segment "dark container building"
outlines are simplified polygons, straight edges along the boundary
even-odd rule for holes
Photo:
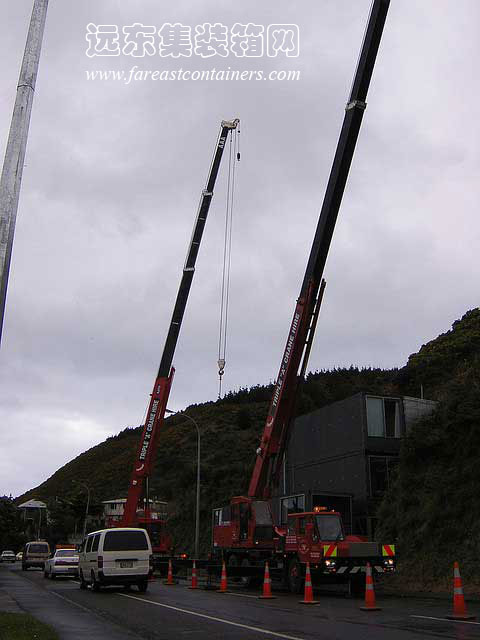
[[[286,453],[279,489],[273,501],[273,507],[279,521],[286,524],[287,513],[312,510],[314,506],[324,506],[341,512],[347,532],[375,537],[376,511],[384,492],[389,485],[397,463],[402,439],[415,421],[433,411],[437,403],[433,401],[409,397],[385,397],[364,393],[359,393],[298,418],[294,423],[292,435]]]

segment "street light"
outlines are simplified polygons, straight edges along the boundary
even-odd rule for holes
[[[199,527],[200,505],[200,475],[201,453],[201,440],[199,427],[196,421],[189,415],[181,411],[177,412],[166,409],[166,413],[180,415],[191,421],[195,426],[197,433],[197,472],[196,495],[196,505],[195,528],[195,537],[194,550],[195,558],[199,559]]]
[[[83,539],[85,538],[86,534],[86,530],[88,514],[89,509],[90,495],[90,487],[84,483],[76,480],[73,480],[72,482],[80,485],[87,489],[87,499],[85,515],[83,530]]]

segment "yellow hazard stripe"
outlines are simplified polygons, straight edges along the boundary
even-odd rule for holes
[[[382,556],[387,557],[395,556],[395,545],[382,545]]]
[[[323,551],[324,557],[336,557],[337,555],[337,546],[335,545],[323,545]]]

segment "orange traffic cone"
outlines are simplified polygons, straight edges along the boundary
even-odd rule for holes
[[[265,568],[263,588],[263,594],[258,598],[263,599],[273,599],[276,597],[272,595],[271,588],[271,581],[269,571],[269,566],[267,561],[265,564]]]
[[[382,609],[376,606],[376,602],[374,589],[374,585],[372,575],[372,571],[371,566],[369,562],[367,562],[366,569],[366,581],[365,602],[365,606],[359,608],[362,610],[367,611],[377,611]]]
[[[298,602],[305,604],[317,604],[320,602],[313,600],[313,591],[311,579],[310,568],[310,563],[307,561],[305,580],[304,600]]]
[[[223,561],[222,568],[221,578],[221,582],[219,592],[222,593],[226,593],[227,591],[227,579],[225,561]]]
[[[194,559],[193,562],[191,580],[191,586],[187,588],[192,589],[197,589],[198,587],[197,579],[196,564]]]
[[[458,562],[454,562],[454,585],[453,608],[453,614],[445,616],[446,618],[456,620],[470,620],[475,619],[475,616],[468,615],[464,598],[462,583],[459,568]]]
[[[164,582],[165,585],[171,586],[175,584],[173,578],[172,566],[172,562],[171,559],[169,559],[167,581]]]

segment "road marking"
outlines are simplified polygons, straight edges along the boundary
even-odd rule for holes
[[[58,592],[53,591],[49,591],[49,593],[50,593],[65,601],[70,603],[87,612],[92,615],[92,609],[87,608],[64,596],[59,594]]]
[[[259,597],[259,596],[237,593],[228,591],[223,593],[226,595],[230,595],[240,597],[244,597],[258,599]]]
[[[446,618],[441,618],[428,616],[416,615],[411,615],[410,617],[425,619],[434,620],[445,622],[457,622],[461,623],[466,624],[480,625],[480,622],[469,621],[463,620],[454,620]]]
[[[245,629],[266,635],[289,640],[305,640],[301,638],[280,633],[265,629],[234,622],[220,618],[173,606],[122,593],[117,594],[117,595],[146,603],[187,614],[236,627]]]

